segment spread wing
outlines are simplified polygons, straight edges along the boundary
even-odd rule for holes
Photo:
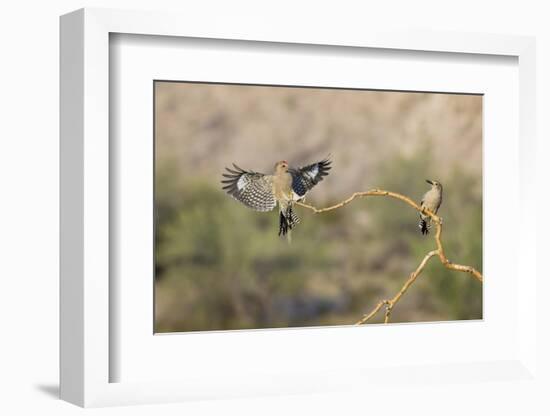
[[[296,169],[288,169],[292,176],[292,187],[295,194],[300,198],[302,197],[328,174],[331,167],[331,162],[328,158],[316,163],[315,163]]]
[[[276,205],[276,201],[273,194],[271,176],[256,172],[250,171],[246,171],[234,164],[234,169],[226,168],[227,173],[223,173],[224,180],[222,180],[223,188],[228,194],[245,205],[257,211],[271,211]]]

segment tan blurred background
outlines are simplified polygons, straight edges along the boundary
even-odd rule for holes
[[[292,245],[278,235],[278,214],[256,213],[232,199],[221,190],[221,172],[233,162],[247,169],[271,174],[275,161],[285,159],[296,167],[315,162],[331,154],[334,169],[308,195],[307,202],[319,207],[334,203],[357,191],[379,188],[396,191],[418,200],[429,187],[426,178],[442,181],[445,193],[440,213],[445,222],[444,243],[449,259],[482,269],[482,96],[466,95],[155,82],[156,217],[155,331],[161,332],[353,324],[380,300],[393,296],[428,251],[434,248],[433,237],[419,234],[417,213],[402,202],[381,197],[358,200],[341,209],[316,216],[300,207],[296,210],[303,220],[293,232]],[[467,275],[444,269],[435,259],[392,312],[392,322],[403,322],[478,319],[482,317],[482,286]]]

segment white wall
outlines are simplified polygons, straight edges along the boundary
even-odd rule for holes
[[[544,1],[409,1],[350,1],[316,2],[277,0],[269,3],[236,1],[223,2],[203,1],[79,1],[5,1],[0,11],[1,50],[0,81],[0,312],[2,327],[0,350],[0,414],[70,414],[80,412],[78,408],[56,400],[58,369],[58,49],[58,16],[83,6],[146,9],[175,10],[206,15],[213,13],[226,15],[229,20],[233,14],[267,14],[284,25],[286,19],[302,21],[306,32],[308,25],[320,25],[328,31],[337,31],[340,26],[356,26],[358,31],[370,22],[387,21],[388,26],[404,26],[448,30],[537,35],[538,82],[539,186],[544,186],[550,178],[548,165],[550,128],[546,120],[550,111],[550,30]],[[420,391],[396,395],[390,390],[385,397],[370,398],[368,391],[361,398],[344,394],[302,397],[259,399],[95,410],[101,414],[228,414],[311,414],[411,413],[413,409],[424,414],[439,413],[456,414],[489,412],[493,414],[543,414],[543,405],[548,413],[548,402],[543,402],[543,392],[519,388],[501,383],[473,387],[461,385],[448,389],[437,385],[429,396]],[[538,223],[539,235],[549,235],[548,221],[545,217],[549,200],[548,195],[541,195],[541,211]],[[548,303],[539,302],[539,309],[532,314],[542,320],[550,317]],[[538,289],[541,302],[550,285],[544,282]],[[546,374],[550,374],[547,358],[543,356]],[[549,351],[548,334],[545,338],[544,350]],[[539,249],[544,243],[539,236]]]

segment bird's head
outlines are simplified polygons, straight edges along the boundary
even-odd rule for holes
[[[426,179],[426,182],[430,184],[432,187],[437,189],[442,190],[442,186],[441,183],[435,180]]]
[[[281,161],[280,161],[275,164],[275,169],[276,173],[284,173],[288,172],[288,168],[289,166],[287,161],[285,160]]]

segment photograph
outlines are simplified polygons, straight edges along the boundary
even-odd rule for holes
[[[415,92],[297,86],[235,84],[154,80],[154,333],[306,327],[483,320],[482,294],[483,250],[483,95],[434,92]]]
[[[0,156],[3,202],[0,206],[2,253],[2,389],[0,416],[37,415],[90,416],[207,416],[362,415],[451,416],[475,414],[550,416],[550,311],[548,274],[550,182],[550,28],[546,2],[462,2],[448,8],[435,1],[347,2],[160,1],[90,0],[86,2],[22,0],[2,3],[2,133]]]

